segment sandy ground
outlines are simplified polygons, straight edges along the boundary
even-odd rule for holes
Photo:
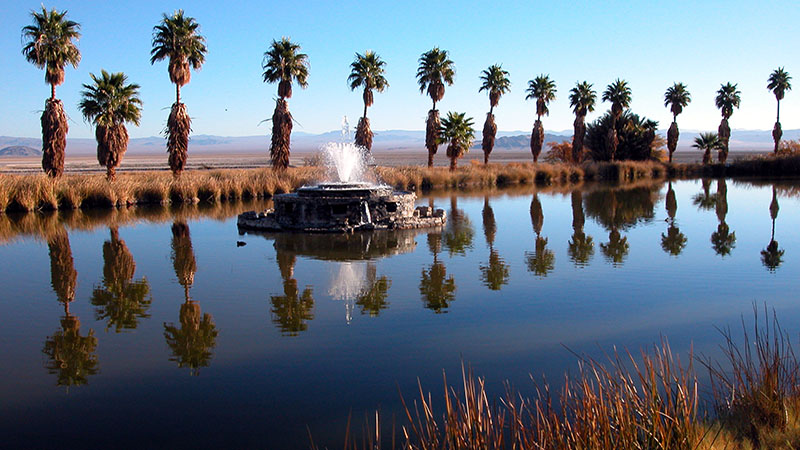
[[[204,153],[190,154],[187,164],[187,170],[230,169],[265,167],[269,164],[268,153],[226,153]],[[423,150],[375,151],[374,158],[376,164],[383,166],[423,165],[427,162],[427,153]],[[125,156],[117,172],[167,170],[167,155],[151,155],[133,154]],[[0,159],[0,173],[41,173],[41,157],[6,157]],[[66,156],[65,173],[104,173],[105,169],[98,164],[96,158],[90,155]],[[492,154],[490,161],[495,163],[522,162],[532,161],[530,152],[513,151],[497,151]],[[700,162],[702,156],[700,152],[677,151],[674,156],[675,161],[681,163]],[[471,151],[459,161],[460,165],[483,162],[483,153],[479,151]],[[300,166],[315,153],[306,151],[293,153],[290,160],[291,165]],[[732,151],[729,156],[730,161],[759,154],[755,152]],[[446,166],[450,163],[442,149],[435,157],[435,166]]]

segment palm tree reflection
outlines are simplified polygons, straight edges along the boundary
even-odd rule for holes
[[[553,251],[546,248],[548,242],[547,238],[541,236],[544,216],[541,203],[538,198],[538,194],[536,192],[531,200],[530,212],[533,229],[536,235],[534,252],[525,252],[525,259],[528,270],[538,276],[544,277],[554,269],[555,255]]]
[[[274,295],[270,296],[271,307],[270,312],[272,320],[279,328],[282,334],[290,336],[297,336],[299,332],[307,330],[307,321],[312,320],[313,316],[314,301],[312,288],[308,285],[301,293],[298,287],[298,283],[294,276],[294,269],[296,262],[296,257],[293,253],[277,250],[276,257],[283,282],[283,295]]]
[[[488,196],[485,195],[482,213],[484,234],[490,251],[488,264],[479,266],[481,273],[481,282],[491,290],[500,290],[502,286],[508,283],[509,275],[509,267],[493,246],[497,228],[494,213],[490,205]]]
[[[456,286],[454,277],[451,275],[448,277],[446,268],[444,264],[438,260],[438,255],[441,251],[442,247],[442,236],[441,232],[432,232],[427,234],[427,243],[430,250],[434,257],[433,263],[427,268],[422,269],[419,289],[425,307],[433,310],[437,313],[444,313],[451,302],[455,300],[455,296]]]
[[[568,254],[570,259],[576,267],[583,267],[588,266],[588,264],[594,254],[594,245],[592,236],[586,235],[583,230],[585,223],[585,216],[583,208],[583,195],[581,190],[575,189],[571,194],[572,217],[573,217],[572,223],[573,233],[571,239],[568,243]]]
[[[95,287],[92,294],[91,303],[96,307],[95,314],[97,320],[107,320],[106,330],[114,326],[116,332],[126,329],[135,329],[138,324],[138,319],[150,317],[147,312],[152,300],[148,295],[150,291],[150,286],[146,278],[133,281],[136,267],[135,262],[124,240],[120,239],[117,227],[110,227],[110,240],[103,243],[103,258],[104,262],[102,286]]]
[[[771,272],[775,272],[782,263],[785,250],[780,250],[778,243],[775,239],[775,223],[779,210],[779,205],[777,199],[777,194],[776,189],[773,185],[772,192],[772,200],[769,208],[772,221],[772,229],[771,238],[767,248],[761,251],[761,256],[762,264]]]
[[[62,226],[47,238],[51,271],[51,284],[53,289],[64,308],[64,316],[60,319],[61,329],[46,338],[42,351],[48,358],[45,364],[48,373],[57,375],[57,386],[87,385],[89,376],[98,373],[98,359],[95,353],[98,341],[91,328],[86,336],[81,335],[79,318],[70,313],[69,307],[75,296],[77,274],[74,265],[68,233]]]
[[[457,196],[453,195],[451,198],[451,206],[444,234],[444,245],[451,257],[455,254],[465,255],[467,249],[471,249],[473,244],[474,230],[470,220],[464,211],[457,208]]]
[[[719,223],[717,231],[713,232],[710,239],[715,253],[723,257],[729,255],[735,246],[736,240],[735,232],[732,232],[726,221],[726,216],[728,211],[727,194],[727,185],[724,179],[717,180],[717,192],[713,197],[713,203]]]
[[[184,303],[180,306],[179,317],[179,327],[172,323],[164,323],[164,336],[172,354],[169,360],[177,363],[180,368],[189,367],[191,375],[198,376],[200,367],[208,367],[213,355],[212,351],[216,344],[218,331],[211,315],[207,313],[202,313],[199,303],[190,299],[189,291],[193,283],[197,268],[188,225],[183,222],[175,222],[172,226],[172,259],[177,279],[184,288]]]
[[[686,237],[677,226],[675,220],[677,209],[677,203],[676,196],[670,180],[668,186],[668,190],[666,196],[666,208],[668,215],[668,226],[666,234],[661,233],[661,246],[663,250],[673,256],[678,256],[683,251],[687,244],[688,239]]]

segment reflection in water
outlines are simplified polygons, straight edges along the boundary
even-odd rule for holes
[[[292,253],[279,251],[275,254],[283,282],[283,295],[270,295],[271,306],[270,313],[273,321],[279,328],[282,334],[290,336],[297,336],[299,332],[307,330],[307,321],[313,319],[314,298],[312,288],[308,286],[300,293],[297,281],[294,277],[294,269],[296,262],[296,256]]]
[[[172,354],[169,360],[176,362],[180,368],[189,367],[191,375],[198,376],[200,367],[208,367],[212,356],[212,350],[215,346],[218,332],[210,314],[202,313],[199,303],[190,299],[189,290],[193,283],[197,267],[188,225],[184,222],[175,222],[172,226],[172,259],[177,279],[184,288],[185,299],[179,311],[180,328],[173,323],[164,323],[164,336]]]
[[[717,192],[713,197],[713,203],[719,223],[716,231],[712,233],[711,238],[712,247],[717,254],[723,257],[729,255],[735,246],[736,240],[735,232],[731,232],[729,227],[725,221],[728,210],[727,193],[727,185],[724,179],[717,180]],[[704,196],[707,195],[707,187],[704,180]]]
[[[462,256],[466,255],[466,250],[472,248],[473,244],[474,231],[471,222],[465,212],[457,208],[457,196],[453,195],[451,198],[451,207],[447,219],[444,235],[444,245],[450,256],[457,254]]]
[[[96,306],[95,313],[96,320],[107,320],[106,330],[114,326],[116,333],[124,329],[135,329],[138,324],[138,319],[150,317],[147,312],[152,300],[148,295],[150,291],[150,285],[145,277],[139,280],[133,281],[136,267],[135,262],[124,240],[120,239],[117,227],[110,227],[110,240],[103,243],[103,278],[102,285],[94,288],[91,300],[92,305]]]
[[[367,263],[366,284],[356,299],[355,304],[359,306],[362,314],[368,314],[372,317],[377,317],[381,310],[388,308],[389,302],[387,301],[388,295],[388,291],[391,286],[391,280],[386,276],[377,277],[377,269],[374,263]]]
[[[693,202],[699,209],[704,210],[708,210],[715,209],[717,196],[710,194],[711,179],[701,179],[702,193],[696,194],[693,198]]]
[[[500,290],[502,286],[508,283],[509,277],[509,267],[494,248],[494,241],[497,229],[494,213],[489,203],[489,198],[487,194],[484,199],[484,204],[482,212],[483,224],[485,238],[490,251],[488,264],[480,264],[481,280],[490,290]]]
[[[775,272],[783,261],[783,256],[786,250],[780,250],[778,243],[775,239],[775,222],[780,208],[777,199],[777,194],[776,189],[773,185],[772,192],[772,198],[769,209],[772,222],[772,229],[770,241],[766,249],[761,251],[761,256],[762,264],[771,272]]]
[[[532,199],[530,209],[531,222],[536,235],[534,252],[525,252],[525,259],[528,270],[538,276],[544,277],[554,269],[555,255],[553,251],[546,248],[548,242],[547,238],[540,235],[542,230],[544,217],[541,203],[538,197],[538,193],[535,193]]]
[[[629,251],[629,245],[626,237],[621,235],[620,230],[625,230],[633,227],[641,222],[648,222],[653,219],[655,204],[658,199],[658,186],[653,186],[627,189],[600,190],[589,193],[586,198],[586,208],[588,215],[609,231],[609,243],[600,243],[601,251],[606,259],[615,267],[621,267]]]
[[[356,304],[360,306],[362,314],[368,313],[373,317],[378,315],[381,310],[388,307],[388,290],[392,283],[387,276],[377,277],[377,269],[374,262],[354,261],[338,262],[328,291],[332,299],[345,302],[346,320],[348,324],[352,321],[352,312]]]
[[[455,296],[456,286],[454,277],[451,274],[448,278],[445,265],[438,260],[438,255],[441,250],[442,244],[442,236],[441,232],[432,232],[427,234],[427,244],[434,257],[432,265],[426,269],[422,269],[420,284],[419,288],[425,307],[433,310],[437,313],[444,313],[449,306],[449,303],[455,300]]]
[[[57,376],[57,385],[62,386],[84,385],[88,383],[88,377],[99,372],[98,359],[95,353],[98,341],[91,328],[86,336],[81,335],[79,318],[69,313],[69,305],[74,300],[77,275],[74,265],[68,234],[61,225],[48,238],[48,243],[51,271],[51,286],[64,307],[64,315],[61,320],[61,329],[46,338],[42,352],[49,358],[45,365],[49,373]]]
[[[568,243],[568,254],[570,259],[576,267],[586,267],[594,254],[594,245],[593,238],[585,234],[583,230],[585,223],[585,216],[583,208],[583,197],[581,189],[574,189],[571,194],[572,217],[573,217],[572,223],[573,233],[571,239]]]
[[[668,185],[668,189],[665,202],[668,215],[668,226],[666,234],[661,233],[661,246],[663,250],[673,256],[678,256],[683,251],[687,244],[688,240],[684,234],[680,230],[677,226],[675,220],[677,209],[677,202],[675,193],[672,187],[671,180]]]

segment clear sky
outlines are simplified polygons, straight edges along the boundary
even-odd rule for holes
[[[573,117],[568,105],[568,90],[578,81],[588,80],[600,92],[617,77],[627,79],[632,89],[632,109],[667,128],[672,116],[663,105],[663,91],[676,80],[687,84],[694,100],[679,118],[681,129],[716,130],[720,117],[714,106],[715,91],[727,81],[738,83],[743,103],[730,120],[733,129],[771,129],[775,119],[775,98],[765,87],[769,72],[782,65],[795,78],[796,92],[789,92],[781,106],[783,129],[800,128],[800,9],[795,1],[597,1],[593,2],[491,1],[467,2],[424,1],[320,2],[234,1],[61,1],[44,5],[68,11],[69,18],[83,25],[79,47],[83,56],[78,69],[67,68],[65,83],[56,90],[72,120],[69,137],[93,137],[93,132],[77,110],[81,86],[102,69],[125,72],[131,81],[140,84],[144,107],[141,128],[129,127],[131,137],[157,136],[164,127],[174,93],[165,62],[149,65],[152,30],[163,14],[182,8],[199,22],[209,50],[204,66],[181,91],[193,121],[193,133],[232,136],[268,134],[269,123],[258,123],[271,116],[278,86],[262,83],[262,56],[272,39],[289,36],[310,56],[309,89],[295,88],[289,107],[298,123],[294,130],[315,133],[338,129],[345,114],[354,125],[363,108],[360,92],[351,92],[346,83],[354,53],[373,49],[387,62],[388,91],[375,95],[375,104],[369,111],[373,130],[422,129],[431,100],[420,94],[415,77],[419,55],[435,46],[448,50],[456,68],[455,84],[447,89],[439,110],[467,111],[479,130],[489,106],[486,93],[478,93],[480,71],[497,62],[510,72],[512,88],[495,111],[499,130],[530,130],[535,117],[533,102],[524,100],[527,81],[544,72],[557,81],[558,95],[543,123],[548,131],[571,130]],[[0,0],[0,135],[40,137],[39,116],[49,92],[42,71],[24,61],[20,29],[31,22],[30,11],[40,7],[40,0]],[[609,107],[602,103],[589,121]]]

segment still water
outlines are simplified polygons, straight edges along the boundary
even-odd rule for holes
[[[637,351],[667,336],[674,350],[714,355],[721,340],[715,327],[736,326],[742,316],[751,317],[754,302],[774,308],[786,330],[796,336],[800,328],[800,302],[796,291],[800,256],[800,182],[749,184],[720,180],[696,180],[622,188],[588,185],[574,191],[528,187],[502,191],[423,196],[417,201],[446,209],[450,221],[443,229],[344,235],[238,234],[235,214],[267,203],[0,216],[0,319],[0,434],[3,446],[36,448],[215,447],[307,448],[309,430],[318,446],[341,447],[348,414],[358,423],[379,408],[386,424],[400,411],[398,390],[413,398],[418,381],[435,395],[441,392],[443,369],[457,382],[463,360],[487,380],[489,390],[500,395],[506,380],[523,393],[532,391],[531,375],[555,380],[577,366],[572,352],[600,355],[615,345]]]

